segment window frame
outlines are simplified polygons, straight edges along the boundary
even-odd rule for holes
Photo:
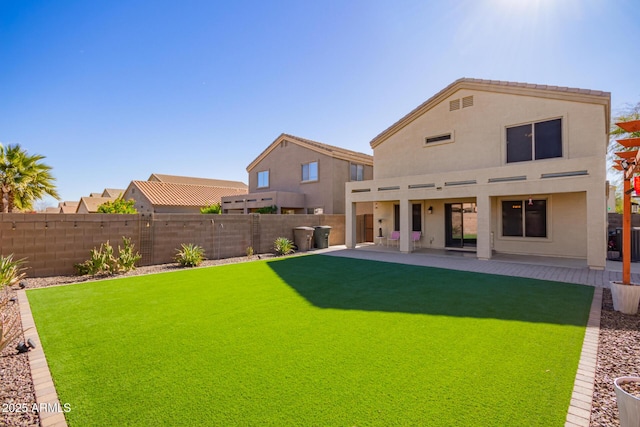
[[[267,170],[259,171],[257,173],[257,179],[256,188],[269,188],[270,184],[270,171],[268,168]],[[261,179],[261,177],[260,179],[261,174],[266,174],[266,185],[260,185]]]
[[[355,182],[364,181],[364,174],[365,166],[364,164],[356,163],[351,163],[350,166],[350,180],[351,182]],[[358,179],[358,170],[360,170],[360,179]],[[355,178],[357,179],[354,179],[354,167],[355,169]]]
[[[561,116],[559,117],[555,117],[531,121],[505,126],[503,134],[504,138],[504,142],[503,146],[505,151],[504,158],[504,162],[509,165],[518,163],[527,162],[560,159],[565,158],[566,146],[565,119]],[[542,157],[535,156],[538,152],[536,140],[536,125],[541,125],[549,122],[559,121],[560,125],[559,133],[558,134],[560,138],[559,144],[560,156]],[[530,151],[528,159],[509,161],[509,138],[508,136],[509,130],[525,126],[529,126],[531,135],[530,144]]]
[[[534,223],[528,222],[531,217],[531,213],[535,212],[535,209],[527,209],[529,205],[529,198],[525,197],[520,197],[509,197],[501,198],[499,202],[500,210],[500,223],[499,227],[500,233],[500,238],[508,240],[522,240],[526,241],[539,240],[551,241],[550,217],[551,219],[551,202],[549,196],[539,196],[531,199],[534,207],[539,202],[544,202],[544,236],[538,235],[529,235],[536,228]],[[520,224],[519,226],[520,234],[505,234],[505,227],[506,223],[505,218],[505,203],[520,204],[519,216]]]
[[[315,182],[319,181],[319,162],[316,160],[305,163],[304,162],[301,166],[301,182],[304,183]],[[314,164],[315,162],[315,179],[311,179],[311,165]],[[303,179],[305,178],[305,165],[307,168],[307,179]]]
[[[424,137],[423,142],[423,147],[425,148],[430,147],[434,147],[446,144],[455,143],[455,133],[453,129],[449,131],[445,131],[428,135]],[[437,139],[434,141],[429,141],[429,140]]]

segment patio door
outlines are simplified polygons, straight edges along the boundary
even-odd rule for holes
[[[463,248],[472,249],[477,246],[477,209],[475,203],[450,203],[445,205],[445,243],[447,248]]]

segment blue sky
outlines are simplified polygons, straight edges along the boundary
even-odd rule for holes
[[[247,181],[246,166],[283,132],[371,154],[370,140],[405,114],[458,78],[467,77],[577,87],[611,92],[613,112],[640,101],[640,11],[635,0],[583,0],[307,1],[57,1],[0,0],[0,143],[21,145],[31,154],[42,154],[52,168],[62,200],[73,200],[107,188],[125,188],[131,180],[146,180],[151,172]]]

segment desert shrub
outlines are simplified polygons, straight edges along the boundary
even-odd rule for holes
[[[8,288],[21,280],[25,275],[24,259],[16,260],[13,259],[13,254],[6,256],[0,255],[0,292],[0,321],[0,352],[6,347],[15,339],[19,337],[22,333],[19,327],[19,318],[17,314],[8,310],[7,307],[10,302]]]
[[[177,249],[176,260],[181,266],[186,267],[192,267],[199,266],[204,260],[205,252],[203,248],[199,246],[189,243],[191,244],[182,244],[181,249]]]
[[[220,203],[214,203],[212,204],[200,209],[201,214],[221,214],[222,209]]]
[[[123,247],[118,246],[118,255],[116,258],[114,250],[109,241],[102,243],[98,249],[95,248],[90,251],[90,258],[83,263],[74,266],[79,275],[93,275],[104,274],[111,275],[126,272],[135,269],[135,263],[141,259],[141,255],[134,251],[134,246],[129,238],[123,237]]]
[[[18,316],[7,311],[7,306],[10,301],[7,295],[0,296],[0,352],[12,342],[12,341],[20,336],[22,332],[18,326]]]
[[[252,246],[248,246],[250,247],[247,247],[246,252],[247,257],[250,258],[254,255],[254,250]]]
[[[0,255],[0,290],[6,286],[12,286],[22,279],[25,275],[24,271],[25,269],[24,264],[26,259],[14,260],[12,254],[5,256]]]
[[[119,255],[118,253],[118,264],[120,271],[130,271],[135,269],[135,264],[143,257],[138,253],[134,251],[134,244],[132,244],[130,238],[123,237],[123,248],[118,246]]]
[[[288,239],[284,237],[280,237],[275,240],[274,244],[274,248],[276,255],[280,255],[280,256],[289,254],[293,252],[294,244]]]
[[[255,213],[266,214],[276,214],[277,212],[277,205],[270,205],[272,206],[268,206],[256,209]]]

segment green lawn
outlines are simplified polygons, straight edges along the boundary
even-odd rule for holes
[[[593,291],[590,287],[552,282],[315,255],[86,283],[27,292],[61,402],[72,405],[67,417],[70,426],[196,426],[213,425],[380,426],[403,425],[448,426],[562,426],[566,417]]]

